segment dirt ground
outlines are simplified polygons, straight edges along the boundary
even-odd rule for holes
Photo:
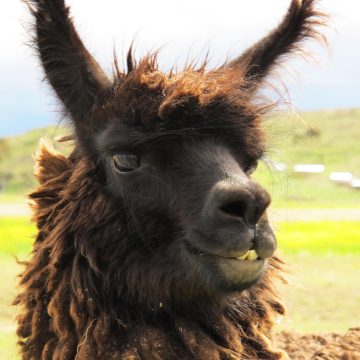
[[[352,328],[344,335],[334,333],[326,334],[310,334],[302,335],[291,332],[282,332],[276,335],[275,340],[277,345],[288,353],[290,359],[299,360],[360,360],[360,328]]]

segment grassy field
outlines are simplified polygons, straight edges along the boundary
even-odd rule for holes
[[[36,182],[33,175],[34,160],[34,156],[38,147],[40,139],[44,138],[48,140],[52,140],[62,136],[67,132],[61,126],[51,127],[36,129],[20,135],[3,139],[3,148],[0,154],[0,183],[3,187],[3,192],[0,191],[0,202],[19,202],[25,193],[26,193],[36,185]],[[60,149],[63,150],[63,147],[59,144]]]
[[[293,273],[290,277],[291,284],[281,291],[288,309],[288,315],[284,317],[279,325],[277,330],[292,330],[303,333],[321,332],[325,333],[332,332],[345,333],[348,329],[360,326],[359,308],[360,300],[360,253],[350,253],[341,255],[330,253],[320,255],[304,254],[285,256]]]
[[[310,112],[292,116],[284,114],[280,116],[271,118],[264,124],[268,135],[268,156],[272,162],[285,164],[288,170],[284,172],[275,172],[263,163],[257,172],[256,176],[272,194],[274,207],[318,207],[323,208],[336,207],[340,208],[349,207],[358,207],[360,203],[360,192],[349,188],[332,183],[329,179],[329,173],[337,171],[351,172],[355,177],[360,178],[360,151],[358,139],[360,138],[360,110],[343,110],[337,111]],[[294,165],[299,164],[325,164],[325,171],[321,174],[307,175],[307,176],[295,174],[292,170]]]
[[[276,224],[279,237],[279,247],[289,263],[291,285],[283,289],[285,299],[289,309],[289,314],[278,326],[278,330],[287,329],[292,329],[303,332],[326,332],[333,331],[342,332],[351,327],[360,326],[358,311],[360,300],[360,222],[293,222]],[[16,293],[15,284],[17,275],[22,268],[15,262],[14,254],[21,259],[25,259],[31,250],[31,244],[35,230],[33,225],[25,218],[0,218],[0,255],[2,278],[0,285],[0,359],[16,359],[15,334],[15,325],[13,321],[16,311],[10,304]]]
[[[22,218],[0,218],[0,257],[1,271],[0,292],[0,359],[9,360],[16,359],[15,334],[15,325],[14,320],[16,309],[10,305],[16,293],[16,276],[21,271],[21,267],[16,262],[15,255],[21,259],[25,259],[31,250],[31,245],[35,229],[28,219]]]
[[[279,326],[279,330],[295,330],[301,332],[343,332],[352,327],[360,327],[360,321],[359,313],[360,295],[360,222],[332,222],[323,221],[319,222],[300,222],[280,223],[277,230],[280,248],[288,262],[290,271],[290,285],[283,289],[284,294],[289,314],[282,321]]]

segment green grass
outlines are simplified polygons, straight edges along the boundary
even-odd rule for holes
[[[291,283],[282,290],[284,300],[288,310],[288,315],[282,319],[276,330],[292,330],[303,333],[324,332],[332,332],[345,333],[349,328],[360,327],[359,309],[360,299],[360,254],[340,254],[332,253],[315,255],[311,253],[285,256],[292,274],[290,276]]]
[[[360,320],[358,316],[360,299],[360,222],[345,222],[319,221],[315,222],[286,222],[277,224],[278,245],[289,265],[291,285],[283,289],[285,302],[288,308],[288,316],[284,318],[278,327],[278,330],[293,330],[304,333],[315,332],[343,332],[352,327],[360,327]]]
[[[16,314],[16,308],[11,304],[16,294],[16,277],[21,271],[21,266],[18,265],[13,257],[8,255],[9,254],[4,255],[0,253],[1,272],[0,291],[0,359],[9,360],[16,359],[16,347],[15,345],[16,341],[15,332],[16,326],[14,321]]]
[[[1,270],[0,293],[0,359],[9,360],[17,359],[16,352],[15,322],[16,310],[11,304],[16,294],[16,277],[21,272],[22,266],[17,264],[15,256],[21,260],[25,260],[30,252],[35,232],[35,226],[30,223],[29,219],[20,217],[13,218],[9,217],[4,218],[0,217],[0,258]]]
[[[282,173],[271,171],[262,163],[255,176],[271,192],[275,208],[285,206],[289,208],[297,207],[304,208],[309,207],[346,208],[358,207],[360,203],[360,192],[350,188],[332,183],[329,179],[329,173],[336,171],[345,171],[353,173],[355,177],[360,178],[360,151],[355,150],[359,148],[360,128],[359,124],[360,118],[360,110],[343,110],[339,111],[328,111],[301,113],[297,116],[284,115],[270,118],[264,125],[268,136],[268,157],[274,162],[283,163],[287,165],[288,170]],[[326,165],[324,173],[304,176],[293,173],[293,166],[299,163],[318,163]]]
[[[277,234],[279,246],[286,254],[293,255],[301,255],[305,254],[314,255],[334,254],[339,255],[355,254],[360,256],[360,221],[341,221],[337,222],[331,221],[318,221],[316,222],[287,222],[278,224],[277,229]]]
[[[4,186],[4,190],[0,196],[0,200],[6,203],[8,199],[12,202],[16,201],[36,185],[36,182],[33,175],[34,160],[34,156],[38,147],[41,138],[45,138],[50,141],[69,132],[60,126],[52,126],[52,127],[36,129],[20,135],[3,139],[3,153],[0,153],[0,186]],[[58,144],[57,146],[62,150],[66,151],[65,147]]]
[[[35,226],[31,223],[29,219],[20,217],[0,217],[0,254],[10,256],[24,256],[31,251],[31,245],[34,237],[35,231]]]

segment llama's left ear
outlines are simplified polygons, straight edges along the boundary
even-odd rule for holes
[[[87,50],[79,37],[69,16],[69,11],[63,0],[25,0],[35,20],[35,37],[34,41],[40,57],[47,79],[64,105],[66,110],[71,116],[76,128],[78,136],[85,138],[87,133],[91,132],[100,125],[91,122],[89,115],[90,111],[97,100],[103,96],[112,84],[96,61]]]
[[[300,51],[299,45],[301,41],[307,38],[312,38],[325,40],[323,36],[315,29],[320,25],[324,25],[327,16],[314,8],[318,0],[292,0],[291,4],[285,17],[278,27],[257,43],[246,51],[239,57],[233,60],[226,65],[226,69],[239,70],[243,79],[246,81],[244,86],[252,90],[256,90],[261,83],[261,80],[266,77],[283,56],[293,52]]]

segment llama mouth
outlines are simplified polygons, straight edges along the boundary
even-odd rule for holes
[[[198,248],[186,241],[186,244],[189,251],[193,254],[199,257],[203,256],[212,257],[228,260],[233,260],[247,262],[259,261],[261,260],[258,255],[254,249],[251,249],[247,251],[243,254],[237,257],[229,257],[212,253],[209,252]]]
[[[198,257],[216,258],[220,260],[231,260],[239,262],[256,262],[264,260],[261,257],[254,248],[254,243],[252,242],[250,243],[248,248],[242,249],[233,250],[227,249],[228,250],[222,249],[224,250],[219,249],[212,251],[207,248],[206,243],[211,243],[213,240],[203,233],[196,229],[192,229],[188,237],[185,241],[189,252]]]
[[[259,258],[258,255],[254,249],[250,249],[252,250],[249,250],[243,255],[236,258],[236,259],[241,260],[250,261],[254,261],[258,259]]]
[[[185,241],[187,251],[193,260],[191,263],[204,274],[205,274],[206,282],[210,280],[211,285],[216,291],[225,292],[233,292],[242,291],[251,287],[260,281],[266,267],[266,261],[258,256],[254,249],[248,250],[240,256],[236,257],[228,257],[208,252],[194,246],[187,241]]]

